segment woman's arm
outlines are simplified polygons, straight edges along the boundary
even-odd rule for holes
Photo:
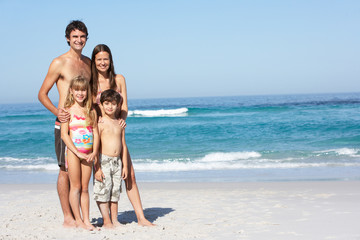
[[[128,113],[127,93],[126,83],[125,79],[123,75],[117,74],[115,78],[115,79],[117,86],[120,90],[121,95],[123,99],[121,107],[120,118],[124,120],[125,121],[127,117]]]

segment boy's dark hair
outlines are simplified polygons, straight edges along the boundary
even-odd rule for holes
[[[85,33],[87,38],[88,38],[88,31],[86,26],[82,21],[78,20],[72,20],[67,26],[65,32],[65,36],[66,38],[70,38],[70,33],[75,30],[79,30]],[[68,43],[70,46],[69,42]]]
[[[108,89],[101,93],[100,101],[102,105],[105,101],[111,102],[116,101],[117,104],[121,103],[122,99],[121,95],[119,93],[112,89]]]

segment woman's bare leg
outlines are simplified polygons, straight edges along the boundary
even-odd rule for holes
[[[155,226],[145,218],[143,210],[140,196],[138,188],[136,182],[134,170],[129,152],[128,150],[128,156],[129,164],[128,162],[129,170],[129,174],[126,180],[125,181],[126,187],[126,191],[129,199],[134,209],[136,216],[137,216],[138,224],[142,226]]]

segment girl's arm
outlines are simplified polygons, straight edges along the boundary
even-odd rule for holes
[[[120,116],[120,118],[126,121],[128,113],[127,93],[126,83],[125,79],[123,75],[117,74],[115,80],[118,88],[120,88],[120,92],[123,99],[121,107]]]
[[[69,150],[75,154],[75,155],[81,159],[85,159],[88,157],[87,154],[82,153],[78,151],[69,135],[69,122],[64,122],[62,123],[61,124],[61,137],[64,142]]]
[[[97,115],[95,110],[93,109],[92,111],[94,115],[93,133],[93,151],[92,153],[88,155],[87,161],[90,162],[95,160],[95,164],[97,164],[98,161],[97,161],[99,149],[100,141],[98,129],[98,125],[96,119],[97,121]]]
[[[127,178],[128,174],[128,151],[125,139],[125,130],[124,128],[121,135],[122,145],[122,155],[121,157],[123,166],[122,173],[122,178],[125,179]]]

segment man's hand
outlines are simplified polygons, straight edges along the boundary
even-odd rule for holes
[[[57,116],[59,120],[61,123],[68,122],[70,119],[70,113],[68,111],[63,108],[59,108],[58,111],[58,116]]]

